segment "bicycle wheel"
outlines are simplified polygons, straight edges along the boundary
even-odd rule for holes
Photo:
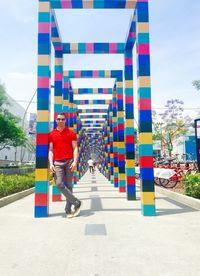
[[[158,177],[156,177],[154,178],[154,182],[156,185],[160,185],[160,182]]]
[[[177,185],[178,181],[178,179],[174,177],[175,178],[167,179],[160,178],[160,185],[161,185],[166,188],[173,188]]]
[[[159,178],[159,184],[164,187],[167,187],[165,186],[169,183],[169,179]]]

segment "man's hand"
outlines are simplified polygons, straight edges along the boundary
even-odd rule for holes
[[[52,163],[50,163],[50,168],[51,172],[55,173],[54,172],[56,171],[55,168],[54,164]]]
[[[76,161],[73,161],[70,167],[70,170],[73,171],[76,169]]]

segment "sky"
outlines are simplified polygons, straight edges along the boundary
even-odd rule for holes
[[[152,103],[153,109],[160,112],[168,100],[177,98],[184,102],[185,112],[193,117],[200,111],[200,92],[196,90],[192,85],[192,81],[200,78],[200,20],[199,16],[200,8],[200,0],[195,0],[191,1],[185,0],[170,0],[166,1],[162,0],[149,0],[150,26],[151,71],[152,89]],[[25,108],[27,108],[29,101],[35,93],[37,86],[37,16],[38,2],[33,0],[8,0],[6,1],[0,0],[0,8],[1,12],[0,23],[0,80],[5,86],[8,94]],[[57,17],[63,42],[125,42],[129,26],[132,11],[128,10],[56,10]],[[65,69],[78,70],[84,69],[119,70],[123,70],[123,55],[65,55],[64,65]],[[111,87],[113,82],[110,80],[74,80],[72,83],[73,87]],[[35,98],[29,108],[27,112],[36,112]]]

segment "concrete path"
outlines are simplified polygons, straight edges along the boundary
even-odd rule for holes
[[[157,212],[157,217],[142,217],[140,209],[140,200],[134,201],[126,201],[126,195],[118,192],[98,171],[93,175],[87,173],[75,188],[75,193],[84,203],[79,217],[71,219],[66,219],[63,213],[65,201],[50,203],[50,217],[38,219],[33,218],[33,210],[34,194],[3,207],[0,209],[0,276],[109,276],[169,276],[193,276],[200,275],[200,212],[170,199],[160,194],[156,194]]]

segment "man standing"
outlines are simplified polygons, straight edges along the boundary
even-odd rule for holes
[[[56,185],[61,192],[66,198],[66,204],[65,211],[68,219],[78,215],[80,213],[81,201],[74,196],[72,192],[72,188],[73,172],[75,170],[77,161],[78,153],[77,140],[76,133],[71,130],[65,126],[66,118],[64,113],[58,113],[56,120],[57,128],[51,131],[49,135],[49,157],[50,169],[55,175],[55,179]],[[66,180],[67,186],[64,185],[64,176],[66,176]],[[72,211],[72,207],[75,209]]]
[[[91,173],[95,172],[94,171],[94,163],[92,159],[90,158],[87,163],[88,163],[90,172]]]

